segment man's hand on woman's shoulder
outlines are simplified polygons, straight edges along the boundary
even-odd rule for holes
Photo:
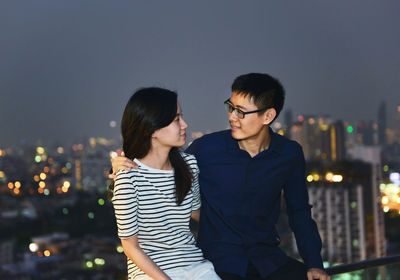
[[[138,167],[136,163],[126,157],[125,156],[124,152],[122,152],[119,156],[118,153],[111,153],[113,154],[110,158],[112,166],[112,173],[107,176],[111,179],[115,180],[117,171],[120,170],[124,170],[129,171],[132,169],[137,169]]]

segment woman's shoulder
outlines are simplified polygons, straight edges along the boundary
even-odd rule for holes
[[[196,164],[197,164],[197,163],[196,159],[194,155],[183,152],[180,152],[181,155],[184,160],[189,164],[193,163]]]
[[[139,173],[138,170],[134,169],[132,169],[128,171],[126,170],[119,170],[116,174],[115,183],[119,182],[120,181],[126,183],[132,183],[135,181],[135,177],[137,177]]]
[[[182,157],[190,168],[193,169],[198,170],[197,161],[194,155],[189,154],[184,152],[181,152],[181,155]]]

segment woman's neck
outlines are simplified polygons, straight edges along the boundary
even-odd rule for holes
[[[172,148],[151,148],[149,152],[144,157],[139,159],[142,163],[152,168],[156,169],[165,170],[169,170],[173,169],[171,164],[169,160],[169,153],[171,149]]]

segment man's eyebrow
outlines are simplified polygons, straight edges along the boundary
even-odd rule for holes
[[[249,111],[249,109],[243,106],[239,105],[235,106],[231,101],[232,100],[228,99],[228,102],[236,108],[244,109],[245,110]]]

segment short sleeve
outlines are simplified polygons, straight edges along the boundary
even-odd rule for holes
[[[201,205],[200,191],[199,182],[199,169],[196,162],[195,166],[196,167],[192,169],[193,171],[193,177],[192,188],[193,196],[192,207],[192,211],[196,211],[196,210],[200,209]]]
[[[134,175],[133,174],[134,171],[119,171],[116,175],[114,190],[112,201],[116,218],[118,230],[118,234],[119,238],[123,239],[131,237],[138,233],[137,212],[137,190],[135,185],[132,179]]]

